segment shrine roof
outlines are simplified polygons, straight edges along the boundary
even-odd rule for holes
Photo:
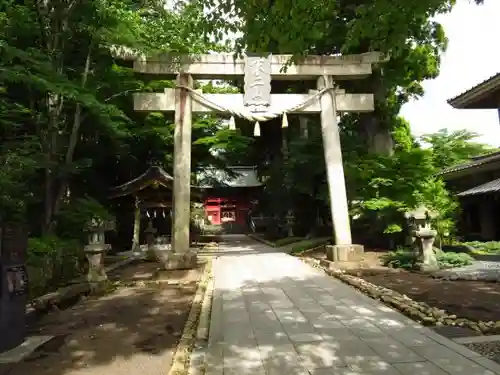
[[[118,186],[111,189],[111,197],[118,197],[128,195],[138,191],[142,190],[147,187],[156,183],[166,188],[171,190],[172,188],[173,177],[166,172],[161,167],[157,166],[151,166],[146,172],[135,178],[123,184]]]
[[[487,154],[471,158],[469,162],[453,166],[440,171],[437,175],[440,176],[446,180],[450,180],[455,178],[473,174],[479,172],[479,168],[481,171],[495,169],[500,169],[500,151],[496,151]]]
[[[448,100],[448,103],[453,107],[457,109],[498,109],[499,105],[500,89],[500,73],[498,73],[455,97]]]
[[[256,168],[252,166],[234,166],[232,167],[228,167],[227,170],[221,170],[213,168],[208,168],[200,172],[197,177],[199,182],[199,188],[209,188],[223,187],[238,188],[259,187],[263,185],[258,179]]]
[[[500,190],[500,178],[499,178],[477,186],[457,194],[457,196],[463,197],[464,196],[478,195],[483,194],[499,192]]]
[[[174,178],[159,166],[151,166],[146,172],[135,178],[121,185],[115,187],[111,189],[109,198],[115,198],[130,195],[142,190],[150,186],[157,184],[169,190],[173,190],[173,182]],[[198,199],[201,195],[200,187],[191,185],[191,196]]]

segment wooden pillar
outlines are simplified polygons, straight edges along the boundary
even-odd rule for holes
[[[334,236],[336,245],[348,245],[352,244],[345,179],[343,167],[339,130],[335,105],[335,93],[331,90],[322,95],[320,100],[321,106],[321,121],[323,145],[330,202],[330,206],[332,221],[334,228]],[[317,84],[318,90],[333,86],[333,80],[331,76],[319,77]]]
[[[178,253],[187,252],[189,248],[190,204],[191,164],[192,102],[191,96],[187,90],[179,87],[176,91],[175,106],[174,156],[174,161],[173,176],[174,180],[173,187],[173,214],[172,237],[172,251]],[[189,75],[179,74],[176,81],[177,85],[191,87],[193,86],[193,78]]]
[[[133,229],[132,250],[133,252],[141,250],[140,249],[140,233],[141,215],[139,203],[139,199],[135,196],[134,209],[134,220]]]

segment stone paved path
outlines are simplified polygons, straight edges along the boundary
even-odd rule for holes
[[[244,236],[226,236],[220,248],[223,254],[214,260],[214,270],[215,282],[209,341],[206,354],[206,375],[325,375],[329,374],[348,375],[367,375],[376,374],[399,375],[489,375],[500,374],[500,366],[414,322],[338,281],[323,274],[293,257],[279,252]]]

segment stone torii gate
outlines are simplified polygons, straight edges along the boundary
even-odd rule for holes
[[[167,55],[135,58],[133,68],[136,73],[160,75],[164,78],[176,78],[176,88],[170,88],[160,93],[134,93],[134,109],[138,111],[175,111],[173,191],[174,197],[174,217],[172,237],[173,252],[179,255],[189,252],[189,241],[192,113],[218,112],[245,118],[256,122],[254,135],[260,135],[260,123],[283,115],[283,127],[287,126],[287,113],[320,113],[332,219],[336,246],[349,251],[352,247],[350,223],[337,116],[338,112],[366,112],[374,110],[374,99],[372,94],[350,94],[336,87],[339,81],[367,78],[372,72],[372,64],[386,61],[380,53],[372,52],[367,54],[339,56],[307,56],[297,64],[284,67],[291,59],[291,55],[247,56],[238,60],[231,55],[218,54],[195,56],[184,55],[178,56]],[[193,79],[233,79],[243,76],[245,80],[245,94],[205,94],[193,89]],[[317,90],[304,94],[271,94],[271,79],[278,80],[317,80]]]

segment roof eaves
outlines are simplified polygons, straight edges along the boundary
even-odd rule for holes
[[[474,157],[472,161],[467,163],[461,164],[447,168],[437,173],[437,176],[443,176],[452,173],[464,170],[471,168],[478,167],[482,165],[500,160],[500,151],[496,151],[480,156]]]
[[[456,195],[461,197],[466,196],[484,194],[497,192],[500,191],[500,178],[499,178],[477,186],[462,192]]]
[[[481,95],[493,90],[500,88],[500,73],[498,73],[480,83],[466,91],[452,98],[447,101],[451,106],[457,109],[463,109],[475,99]]]

